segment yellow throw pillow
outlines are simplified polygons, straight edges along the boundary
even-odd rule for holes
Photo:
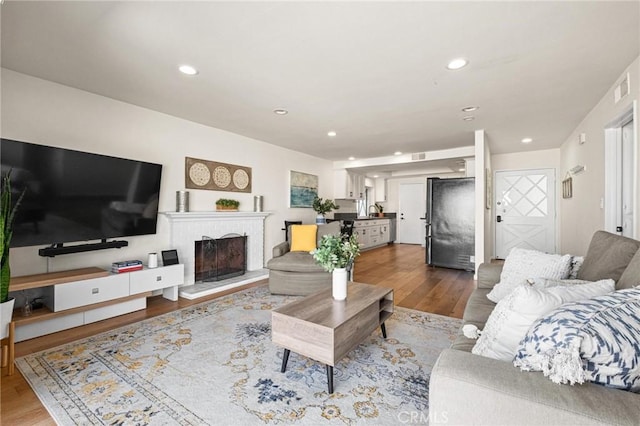
[[[317,225],[292,225],[290,229],[291,233],[291,251],[304,251],[308,252],[316,249],[316,245]]]

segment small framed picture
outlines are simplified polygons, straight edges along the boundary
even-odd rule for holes
[[[177,250],[173,249],[174,250],[166,250],[161,252],[164,267],[165,266],[179,264]]]

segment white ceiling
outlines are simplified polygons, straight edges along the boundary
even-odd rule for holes
[[[1,8],[2,66],[14,70],[331,160],[389,156],[395,151],[413,153],[473,145],[475,129],[485,129],[493,154],[558,147],[640,52],[639,2],[484,2],[23,2],[5,1]],[[469,59],[469,66],[456,72],[444,69],[449,60],[461,56]],[[200,73],[192,78],[178,73],[177,67],[185,62],[196,67]],[[479,105],[474,121],[463,121],[461,107]],[[286,108],[290,114],[281,117],[272,113],[275,108]],[[519,143],[526,136],[535,139],[529,146]],[[339,133],[336,138],[326,136],[329,129]]]

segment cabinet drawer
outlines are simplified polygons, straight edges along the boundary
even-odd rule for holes
[[[151,291],[183,284],[184,278],[183,269],[183,265],[174,265],[158,268],[141,270],[130,274],[130,294],[136,294]]]
[[[370,236],[378,236],[380,233],[380,228],[377,226],[373,226],[375,227],[369,227],[370,231]]]
[[[53,311],[56,312],[91,304],[98,303],[122,297],[129,296],[129,278],[127,273],[123,274],[113,275],[106,277],[80,281],[70,283],[55,285],[53,293]]]

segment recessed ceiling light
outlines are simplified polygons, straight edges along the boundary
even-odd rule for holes
[[[189,65],[182,65],[180,66],[179,67],[179,71],[187,75],[196,75],[198,74],[198,70],[193,67]]]
[[[458,171],[460,172],[464,172],[465,170],[465,168],[459,168]]]
[[[520,141],[523,143],[527,144],[532,142],[534,140],[531,138],[524,138]]]
[[[378,175],[373,175],[374,178],[378,178],[380,176]]]
[[[326,134],[330,137],[334,137],[338,134],[334,131],[330,131]]]
[[[473,116],[466,116],[462,118],[464,121],[472,121],[476,118]]]
[[[394,152],[394,155],[399,156],[397,155],[402,155],[402,152],[398,151]]]
[[[456,70],[462,68],[468,64],[467,60],[463,58],[456,58],[448,63],[447,68],[447,69],[452,70]]]
[[[478,110],[480,108],[477,106],[468,106],[461,109],[462,112],[470,112]]]
[[[347,160],[351,161],[355,160],[355,157],[351,156],[347,158],[349,159]]]
[[[288,114],[288,111],[285,109],[275,109],[273,112],[278,115],[284,115]]]

